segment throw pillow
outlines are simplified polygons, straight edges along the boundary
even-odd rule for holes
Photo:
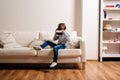
[[[70,42],[67,47],[69,49],[79,48],[79,40],[77,38],[73,38],[75,39],[70,40]]]
[[[3,44],[4,48],[17,48],[21,47],[21,45],[17,44],[12,34],[13,33],[6,33],[2,32],[4,33],[0,33],[0,41],[2,46]]]

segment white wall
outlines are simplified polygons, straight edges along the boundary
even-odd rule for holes
[[[97,59],[98,57],[98,1],[100,0],[0,0],[0,31],[8,30],[17,31],[43,31],[41,30],[47,31],[45,30],[51,31],[55,29],[60,22],[65,22],[68,30],[76,30],[78,33],[78,35],[82,35],[85,39],[86,37],[87,54],[87,58],[90,59]]]
[[[79,20],[81,19],[79,15],[79,17],[74,16],[77,14],[78,15],[76,12],[79,12],[80,14],[80,10],[76,10],[81,8],[79,6],[78,2],[81,2],[78,0],[0,0],[0,29],[1,31],[5,30],[20,31],[33,31],[40,30],[53,30],[57,27],[58,23],[62,22],[66,23],[67,29],[70,30],[75,30],[79,31],[81,30],[80,27],[81,27],[77,20]],[[79,34],[80,36],[80,32],[78,32]],[[76,4],[77,2],[77,6]],[[78,6],[79,8],[77,8]],[[76,29],[77,28],[79,29]]]
[[[86,53],[87,59],[98,59],[98,31],[99,27],[98,29],[99,25],[98,27],[99,17],[98,17],[99,15],[98,11],[99,13],[99,0],[83,0],[82,5],[83,3],[82,12],[82,35],[86,40]]]

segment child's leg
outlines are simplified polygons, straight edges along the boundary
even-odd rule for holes
[[[59,49],[64,49],[65,47],[65,45],[58,45],[54,47],[54,55],[53,62],[57,62],[58,58],[58,53]]]
[[[42,48],[44,48],[49,45],[49,46],[53,48],[55,45],[56,47],[56,44],[50,41],[46,41],[41,45],[39,46]]]
[[[51,68],[56,66],[57,65],[58,55],[58,50],[60,49],[64,49],[65,47],[65,45],[58,45],[54,47],[54,56],[52,64],[50,66]]]

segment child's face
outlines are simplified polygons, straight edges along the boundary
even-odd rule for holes
[[[65,26],[63,25],[60,26],[61,30],[65,30]]]

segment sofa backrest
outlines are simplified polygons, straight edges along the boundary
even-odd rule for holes
[[[42,31],[36,32],[38,31],[34,32],[17,32],[9,31],[9,33],[11,33],[15,39],[17,43],[21,45],[22,46],[26,47],[30,45],[32,41],[36,40],[34,39],[47,40],[53,40],[54,32],[55,31]],[[72,40],[76,39],[74,38],[77,37],[77,32],[75,31],[66,31],[69,33],[71,41]]]
[[[53,40],[54,34],[56,32],[52,31],[41,31],[39,37],[40,40]],[[77,32],[75,31],[66,31],[69,33],[70,37],[70,39],[75,39],[73,38],[77,37]]]
[[[26,46],[24,47],[28,46],[29,46],[29,45],[34,39],[38,39],[39,32],[13,32],[13,35],[17,43],[21,45],[22,46]]]

